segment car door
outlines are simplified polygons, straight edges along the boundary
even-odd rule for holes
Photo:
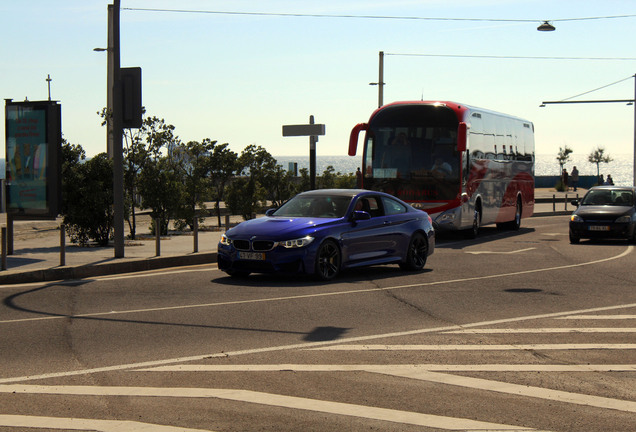
[[[358,207],[370,214],[371,218],[367,220],[351,221],[349,229],[342,234],[341,238],[342,242],[343,262],[345,266],[351,266],[374,263],[388,262],[394,260],[396,246],[396,235],[389,219],[385,214],[381,196],[377,195],[364,195],[355,203],[354,208]]]

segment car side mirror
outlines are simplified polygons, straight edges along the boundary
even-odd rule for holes
[[[571,201],[571,204],[576,207],[579,207],[580,204],[578,199],[576,199]]]
[[[371,216],[368,212],[364,211],[354,211],[352,215],[352,219],[353,221],[370,220]]]
[[[278,208],[271,208],[267,210],[266,209],[265,215],[268,216],[272,216],[273,214],[277,209]]]

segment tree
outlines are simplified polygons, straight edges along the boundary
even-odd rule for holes
[[[605,155],[605,149],[599,146],[591,152],[588,156],[588,162],[596,164],[597,168],[597,179],[601,178],[600,177],[600,163],[609,163],[614,160],[608,155]]]
[[[249,145],[242,152],[237,161],[237,173],[242,176],[236,179],[228,186],[226,203],[230,209],[234,214],[240,214],[245,220],[249,219],[256,210],[263,205],[268,195],[266,186],[272,182],[276,167],[276,161],[264,148],[254,145]]]
[[[139,173],[138,189],[142,199],[141,208],[152,208],[151,215],[153,217],[152,232],[158,227],[162,235],[167,234],[170,220],[176,215],[183,199],[184,187],[182,180],[179,176],[177,160],[175,156],[175,149],[181,144],[179,139],[174,133],[175,127],[156,117],[149,117],[144,120],[144,137],[146,144],[147,157]],[[159,220],[159,227],[154,225],[154,220]]]
[[[193,229],[193,221],[196,216],[197,208],[205,210],[205,193],[208,189],[210,182],[209,175],[211,168],[211,153],[217,142],[207,138],[199,142],[195,141],[191,141],[186,144],[176,147],[173,153],[173,158],[184,185],[184,202],[177,216],[179,217],[179,225],[183,226],[188,225]]]
[[[215,203],[215,208],[218,220],[218,225],[221,226],[220,201],[224,199],[226,187],[229,182],[232,178],[237,168],[238,155],[228,148],[229,144],[225,143],[219,145],[215,145],[210,159],[210,178],[213,194],[212,198]]]
[[[92,240],[101,246],[107,246],[113,229],[113,175],[112,162],[105,153],[101,153],[84,163],[79,163],[84,153],[80,148],[70,146],[63,149],[66,166],[63,190],[64,201],[63,208],[64,215],[63,222],[68,228],[68,233],[72,242],[85,246]]]
[[[564,147],[560,147],[558,153],[557,158],[556,158],[560,166],[560,172],[562,172],[565,164],[569,161],[570,155],[573,151],[573,150],[566,145]]]

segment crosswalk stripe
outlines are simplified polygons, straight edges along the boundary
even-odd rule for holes
[[[628,328],[615,327],[611,328],[499,328],[477,329],[469,329],[444,331],[444,333],[461,334],[523,334],[566,333],[636,333],[636,328]]]
[[[0,385],[0,392],[7,393],[100,396],[157,397],[195,398],[214,398],[272,406],[349,416],[447,430],[478,431],[536,431],[531,428],[443,416],[336,402],[236,389],[182,388],[80,386],[6,385]]]
[[[439,345],[381,345],[350,344],[346,345],[339,345],[308,348],[308,350],[327,351],[430,351],[482,351],[505,350],[596,350],[600,349],[615,350],[636,349],[636,344],[513,344],[491,345],[483,344]]]
[[[636,364],[610,364],[606,365],[602,364],[594,365],[587,364],[573,365],[551,364],[546,365],[540,364],[414,364],[402,365],[398,364],[378,365],[357,364],[353,365],[323,364],[316,365],[310,364],[253,364],[231,365],[188,364],[186,365],[175,365],[133,370],[136,372],[284,372],[356,372],[360,371],[369,372],[383,372],[387,370],[455,372],[636,372]]]
[[[167,426],[129,421],[89,419],[35,416],[17,415],[4,415],[0,414],[0,427],[51,429],[106,432],[209,432],[213,432],[208,430]]]

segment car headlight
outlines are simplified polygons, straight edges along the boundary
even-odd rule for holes
[[[631,216],[629,215],[625,215],[620,217],[615,220],[616,223],[627,223],[631,222]]]
[[[223,234],[221,237],[220,241],[219,243],[226,246],[230,246],[232,244],[232,240],[225,235],[227,234]]]
[[[585,220],[579,216],[575,214],[574,213],[571,217],[571,221],[574,222],[582,222]]]
[[[314,239],[315,238],[310,236],[306,236],[301,238],[284,241],[282,241],[278,244],[286,248],[299,248],[304,247],[310,244]]]

